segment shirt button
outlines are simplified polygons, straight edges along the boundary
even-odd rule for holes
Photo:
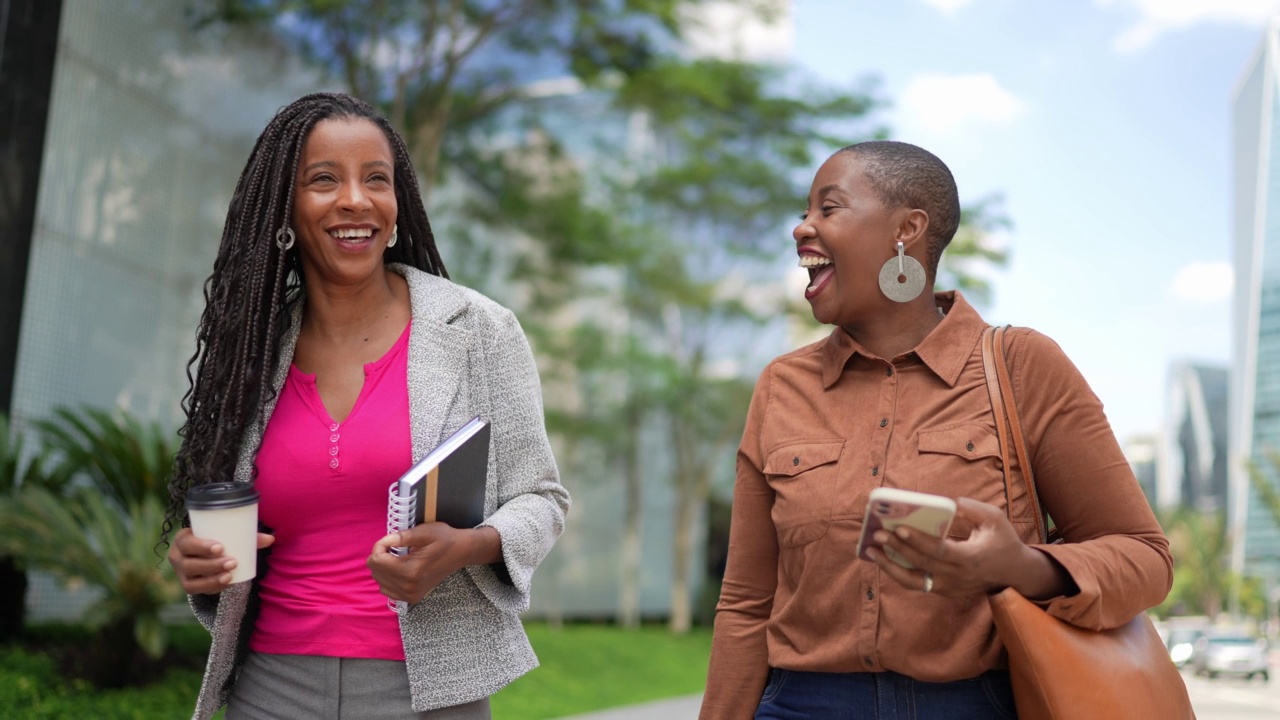
[[[886,367],[886,375],[888,376],[892,376],[893,374],[893,369],[892,367],[888,367],[887,369]]]
[[[871,474],[873,476],[878,476],[878,465],[877,467],[873,467]]]
[[[332,456],[337,456],[339,450],[338,446],[334,446],[329,449],[329,454]]]
[[[879,425],[882,429],[883,428],[887,426],[887,418],[883,418],[879,421]]]
[[[874,662],[872,658],[868,656],[863,658],[863,662],[866,666],[870,667],[874,665]]]
[[[329,463],[329,468],[337,470],[340,464],[337,458],[332,458]]]
[[[800,460],[798,456],[793,458],[793,466],[797,466],[800,464]]]
[[[335,432],[330,437],[330,442],[334,443],[338,442],[340,438],[340,434],[339,434]]]
[[[871,589],[867,589],[866,594],[867,599],[869,600],[873,600],[874,598],[874,591]]]
[[[970,441],[966,444],[966,449],[971,452],[974,450],[974,443]]]
[[[339,424],[337,423],[333,423],[330,427],[331,432],[337,432],[339,428]]]

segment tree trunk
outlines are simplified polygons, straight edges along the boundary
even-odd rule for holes
[[[641,620],[640,600],[641,592],[641,569],[643,533],[643,497],[639,453],[640,414],[638,404],[631,400],[626,411],[627,420],[623,432],[627,433],[623,455],[624,503],[623,529],[621,539],[619,573],[618,621],[625,628],[638,628]]]
[[[448,125],[452,102],[452,96],[446,93],[437,107],[433,109],[428,119],[413,132],[413,141],[405,140],[413,143],[411,151],[419,178],[420,190],[424,204],[430,209],[429,202],[437,181],[443,140]]]
[[[693,548],[693,525],[696,520],[699,505],[696,497],[688,491],[689,478],[681,478],[680,486],[677,494],[675,522],[673,541],[673,576],[671,588],[671,601],[670,630],[675,633],[686,633],[692,628],[692,604],[689,578]]]
[[[125,617],[111,622],[99,630],[91,646],[91,655],[88,661],[88,678],[99,689],[112,689],[128,686],[135,681],[135,669],[143,658],[134,636],[133,628],[135,619],[131,617]]]
[[[0,642],[8,641],[19,636],[23,630],[25,617],[25,598],[28,581],[26,573],[18,567],[14,557],[0,557]]]
[[[671,601],[670,630],[675,633],[687,633],[692,627],[692,599],[689,579],[693,549],[694,526],[701,504],[699,491],[703,484],[697,480],[703,465],[695,457],[698,444],[692,437],[692,430],[677,416],[670,419],[671,443],[676,466],[674,470],[676,497],[675,525],[673,537],[673,576],[671,588]]]

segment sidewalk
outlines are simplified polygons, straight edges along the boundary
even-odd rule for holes
[[[663,720],[696,720],[701,702],[701,694],[674,698],[573,716],[562,720],[652,720],[656,718]]]

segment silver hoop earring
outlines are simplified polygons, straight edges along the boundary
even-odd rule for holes
[[[879,287],[884,295],[895,302],[904,303],[913,300],[921,294],[925,285],[925,272],[923,266],[913,257],[906,255],[903,242],[899,241],[897,245],[897,257],[889,260],[882,267],[879,274]]]
[[[275,236],[275,241],[280,250],[287,251],[294,246],[296,239],[294,231],[289,227],[285,226],[278,230]]]
[[[386,248],[391,248],[395,246],[398,240],[398,226],[397,228],[393,228],[393,232],[387,244]]]

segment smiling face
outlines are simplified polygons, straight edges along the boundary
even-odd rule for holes
[[[297,235],[304,273],[308,282],[351,284],[367,280],[382,271],[383,253],[395,227],[398,209],[394,186],[394,158],[388,138],[377,125],[363,118],[330,118],[316,123],[304,144],[296,178],[292,225]]]
[[[825,162],[815,176],[801,222],[793,231],[801,266],[809,270],[810,280],[805,295],[818,322],[845,326],[856,324],[870,312],[893,305],[879,290],[877,278],[881,267],[896,254],[896,241],[903,240],[910,254],[921,242],[928,217],[921,211],[908,208],[889,208],[884,205],[862,169],[862,162],[855,153],[838,152]]]

